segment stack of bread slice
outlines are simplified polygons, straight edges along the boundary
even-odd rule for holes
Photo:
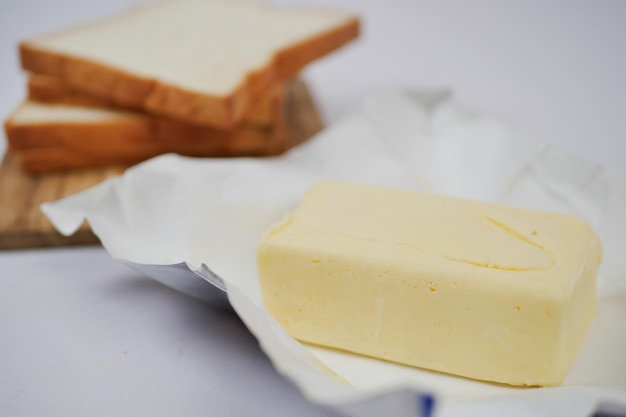
[[[130,165],[162,153],[171,152],[194,156],[258,156],[279,154],[289,148],[285,123],[286,92],[288,81],[309,63],[335,50],[358,36],[359,22],[354,16],[337,12],[276,8],[252,1],[220,0],[175,0],[141,7],[119,16],[22,42],[20,46],[21,66],[29,72],[27,100],[4,122],[10,151],[17,156],[25,170],[35,172],[82,167],[113,165]]]

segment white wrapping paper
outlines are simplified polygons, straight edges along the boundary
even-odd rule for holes
[[[271,159],[191,159],[168,154],[129,169],[122,177],[111,179],[80,194],[41,207],[60,232],[71,235],[86,218],[111,255],[180,290],[215,303],[227,304],[222,290],[228,293],[228,301],[258,339],[278,371],[294,381],[310,400],[351,416],[400,415],[474,416],[497,415],[520,416],[585,416],[599,407],[626,412],[626,257],[621,253],[626,247],[626,183],[601,168],[553,149],[533,149],[499,123],[455,103],[445,92],[422,92],[400,91],[371,99],[346,118],[287,155]],[[587,219],[599,234],[606,254],[599,276],[600,313],[594,321],[580,355],[562,387],[524,389],[479,382],[301,344],[289,337],[263,309],[256,273],[255,249],[263,233],[295,207],[308,187],[320,179],[334,179],[393,186],[575,214]]]

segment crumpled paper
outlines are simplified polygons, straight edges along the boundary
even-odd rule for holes
[[[74,196],[41,207],[60,233],[72,234],[86,218],[111,255],[180,290],[213,303],[232,306],[256,337],[278,371],[296,383],[308,399],[350,416],[429,416],[539,415],[581,417],[599,408],[626,412],[626,286],[626,259],[621,252],[626,246],[626,182],[598,166],[547,147],[537,149],[494,120],[458,104],[444,91],[398,91],[370,99],[350,115],[284,156],[267,159],[195,159],[166,154],[130,169],[121,177],[114,178]],[[263,309],[256,273],[255,248],[265,231],[294,209],[309,186],[324,178],[384,185],[575,214],[589,221],[601,238],[605,254],[598,281],[600,308],[578,359],[560,388],[517,388],[470,380],[302,344],[289,337]]]

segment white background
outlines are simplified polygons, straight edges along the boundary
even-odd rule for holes
[[[238,319],[156,284],[110,258],[101,248],[0,252],[0,416],[96,416],[295,415],[326,415],[325,411],[307,404],[294,387],[277,375]],[[326,121],[331,123],[364,98],[378,92],[401,87],[451,87],[458,100],[493,115],[522,133],[526,141],[550,143],[626,174],[626,2],[418,1],[378,1],[282,0],[275,3],[330,6],[357,12],[363,19],[363,35],[357,43],[309,67],[305,73]],[[18,68],[16,45],[19,40],[118,11],[138,1],[120,0],[0,0],[0,115],[6,117],[23,98],[25,77]],[[0,154],[6,149],[2,140]]]

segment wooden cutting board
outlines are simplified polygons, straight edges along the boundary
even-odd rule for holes
[[[0,166],[0,249],[16,249],[57,246],[99,244],[99,240],[91,231],[86,222],[73,236],[65,237],[58,233],[39,209],[41,203],[57,200],[88,188],[112,176],[119,175],[124,172],[124,167],[114,167],[76,170],[36,175],[28,174],[22,171],[15,158],[8,153]],[[322,128],[322,123],[307,87],[302,81],[293,81],[288,88],[287,109],[287,123],[290,141],[295,145],[308,139]]]

